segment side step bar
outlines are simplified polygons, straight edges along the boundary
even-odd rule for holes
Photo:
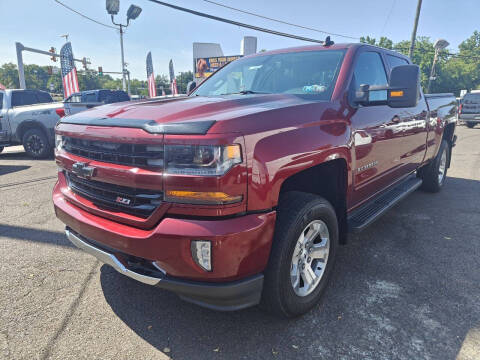
[[[412,175],[374,198],[351,212],[348,217],[348,226],[349,232],[360,232],[379,218],[396,204],[408,195],[413,192],[421,186],[422,180]]]

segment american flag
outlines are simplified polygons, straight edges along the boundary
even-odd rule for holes
[[[173,65],[173,60],[171,59],[169,63],[169,73],[170,77],[171,89],[172,95],[176,95],[178,94],[177,85],[176,81],[175,76]]]
[[[79,92],[77,73],[74,62],[74,58],[71,44],[72,43],[68,42],[62,46],[60,53],[61,69],[62,77],[64,92],[65,99],[74,93]]]
[[[157,96],[155,80],[153,69],[152,56],[150,51],[147,55],[146,62],[147,79],[148,83],[148,87],[149,95],[151,98]]]

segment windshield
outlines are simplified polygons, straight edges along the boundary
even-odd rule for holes
[[[330,50],[326,51],[310,51],[275,54],[258,56],[236,60],[221,69],[200,85],[193,95],[202,96],[214,96],[236,94],[253,94],[258,93],[281,94],[290,94],[311,96],[323,100],[329,100],[334,88],[336,78],[344,56],[344,50]]]

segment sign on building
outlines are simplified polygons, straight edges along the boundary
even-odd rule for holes
[[[232,56],[208,57],[195,59],[195,78],[198,80],[207,78],[220,68],[230,62],[242,57],[241,55],[236,55]]]

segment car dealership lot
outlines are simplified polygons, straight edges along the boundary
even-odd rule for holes
[[[181,301],[173,294],[130,280],[73,247],[64,237],[62,223],[55,218],[51,201],[51,191],[57,174],[54,160],[29,160],[20,148],[10,148],[0,155],[0,282],[0,359],[75,359],[79,358],[158,359],[171,357],[175,359],[282,359],[286,358],[359,359],[479,359],[480,354],[480,238],[478,231],[480,220],[480,128],[458,127],[458,139],[445,189],[438,195],[418,191],[390,211],[380,220],[362,233],[352,236],[348,245],[341,248],[332,284],[319,308],[296,320],[277,320],[255,308],[233,313],[214,312]]]

